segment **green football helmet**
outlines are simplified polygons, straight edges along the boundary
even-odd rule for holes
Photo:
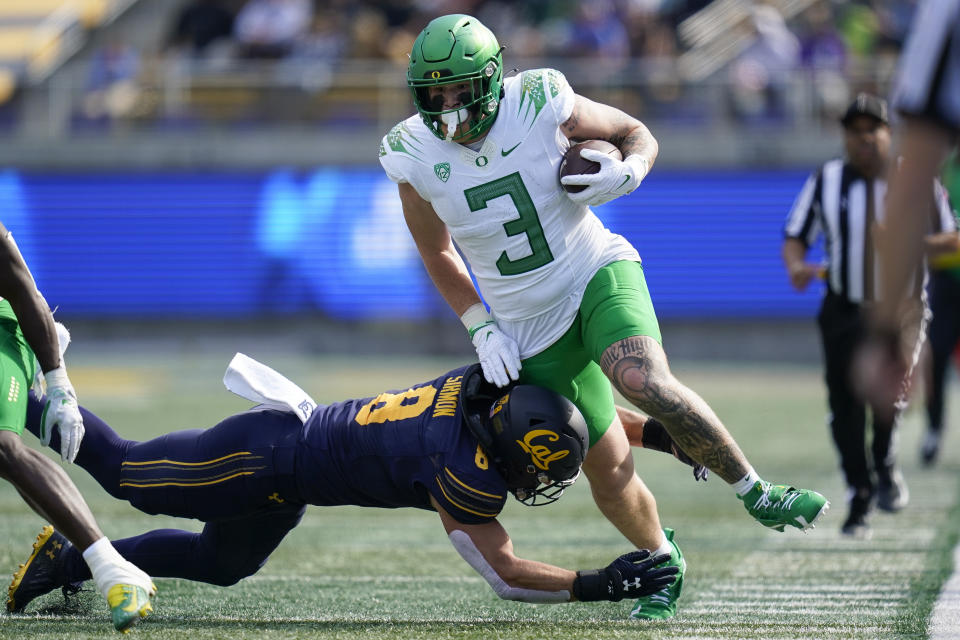
[[[414,103],[427,127],[439,138],[444,139],[442,124],[447,122],[449,130],[454,131],[465,122],[472,123],[468,130],[448,138],[455,141],[472,138],[484,133],[494,122],[503,92],[502,49],[493,33],[474,17],[462,14],[452,14],[433,19],[414,41],[407,73],[407,83],[412,92]],[[470,82],[471,89],[463,94],[460,107],[444,110],[441,99],[431,102],[428,92],[429,87],[448,84],[456,82]]]

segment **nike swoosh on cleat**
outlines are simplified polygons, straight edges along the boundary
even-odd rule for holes
[[[501,153],[502,157],[506,157],[507,156],[520,145],[519,141],[518,143],[509,149],[505,150],[501,149]]]

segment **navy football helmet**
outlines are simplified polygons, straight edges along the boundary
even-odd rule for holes
[[[506,391],[484,381],[481,368],[477,365],[465,374],[461,392],[463,410],[468,427],[505,480],[508,488],[520,502],[529,506],[538,506],[556,501],[568,487],[576,481],[589,446],[588,430],[584,418],[573,403],[553,391],[535,385],[516,385]]]

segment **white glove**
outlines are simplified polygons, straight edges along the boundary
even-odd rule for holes
[[[45,373],[46,388],[46,404],[41,417],[41,443],[45,446],[49,446],[54,426],[58,426],[61,440],[61,457],[66,462],[73,462],[78,452],[85,431],[75,392],[66,373],[65,366],[61,366]]]
[[[476,349],[485,378],[489,382],[493,383],[500,387],[506,386],[510,380],[517,380],[521,364],[517,342],[498,329],[493,319],[471,331],[473,344]]]
[[[580,154],[583,159],[594,161],[601,165],[598,173],[569,175],[560,179],[563,185],[586,185],[586,188],[579,192],[567,194],[570,199],[579,204],[590,206],[597,206],[633,191],[641,182],[649,170],[648,162],[641,156],[634,154],[621,161],[603,152],[593,149],[583,149]]]

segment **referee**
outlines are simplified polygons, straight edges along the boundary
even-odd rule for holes
[[[844,534],[865,539],[871,535],[867,519],[873,505],[893,513],[906,506],[909,492],[895,461],[894,432],[898,416],[892,407],[872,407],[872,437],[870,457],[866,453],[867,405],[855,395],[849,377],[852,359],[867,330],[867,315],[877,298],[879,287],[877,275],[878,260],[873,249],[873,237],[882,226],[887,173],[892,163],[890,130],[887,103],[878,97],[861,92],[843,115],[845,158],[828,161],[807,180],[787,219],[782,255],[792,286],[802,292],[814,278],[823,277],[827,286],[818,318],[823,347],[831,430],[848,487],[849,513],[841,529]],[[953,217],[946,202],[940,202],[936,212],[931,211],[929,230],[954,229]],[[826,265],[808,264],[805,253],[822,233],[825,240]],[[922,282],[914,283],[918,295]]]

